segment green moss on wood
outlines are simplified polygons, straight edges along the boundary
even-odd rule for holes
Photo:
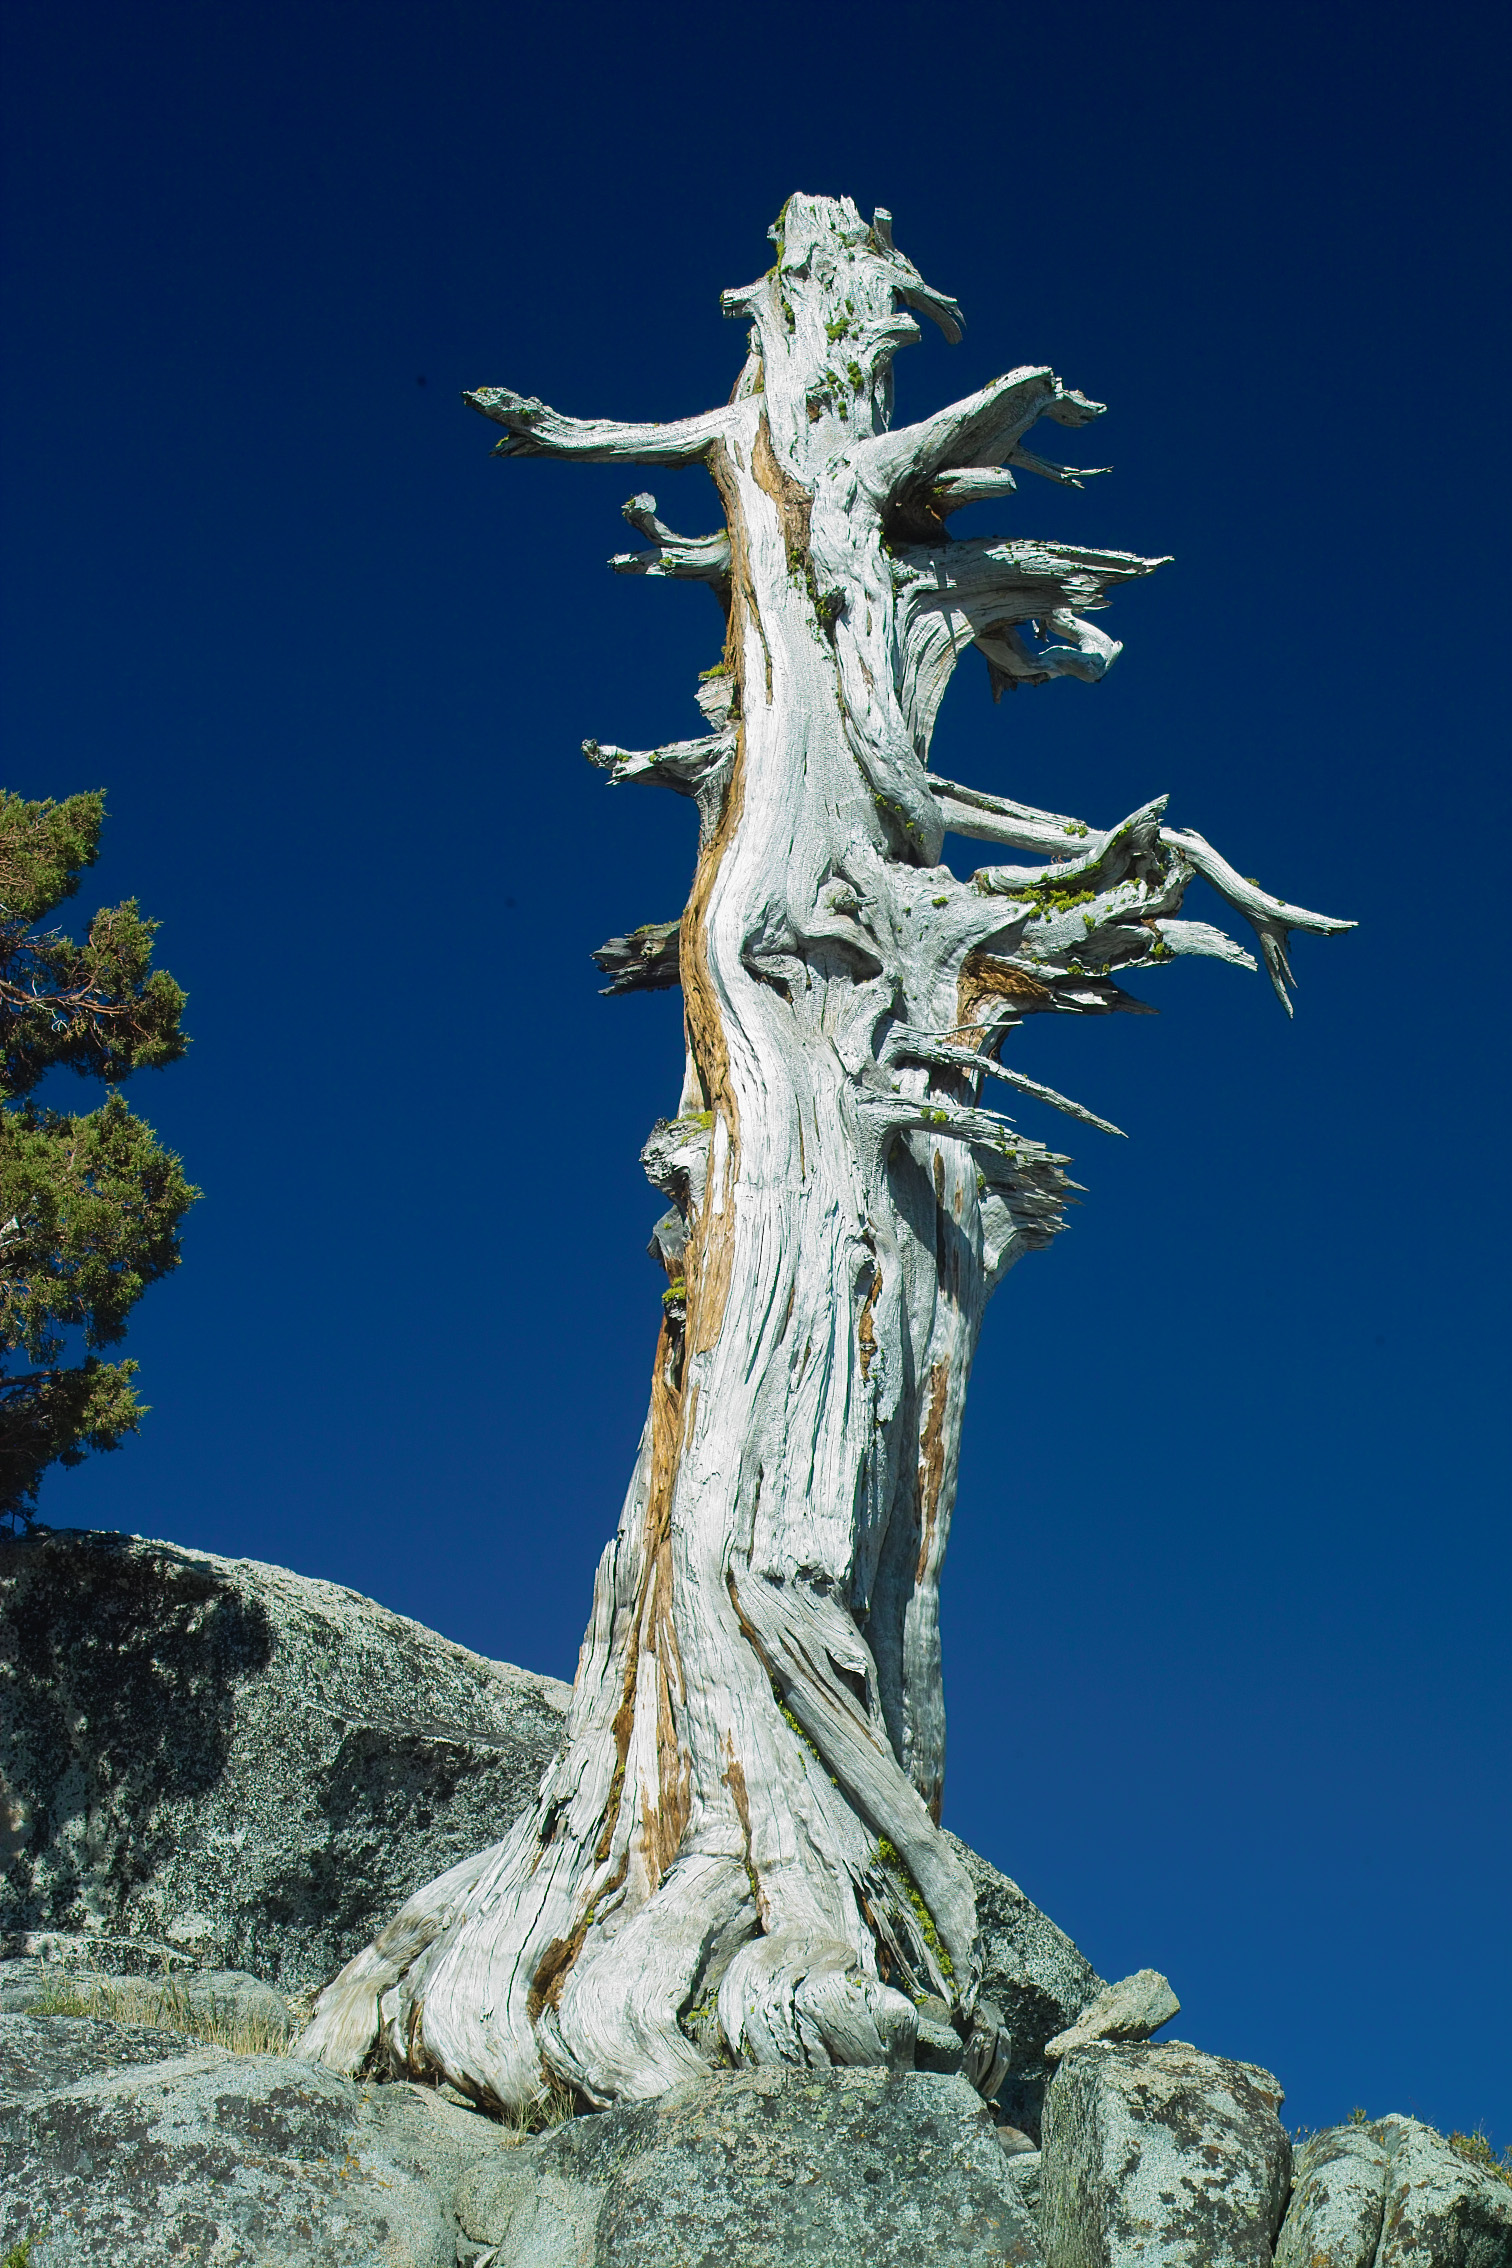
[[[935,1923],[907,1865],[890,1841],[882,1837],[872,1855],[872,1863],[886,1870],[894,1879],[914,1914],[922,1935],[942,1974],[947,1978],[954,1978],[953,1963],[939,1936]]]

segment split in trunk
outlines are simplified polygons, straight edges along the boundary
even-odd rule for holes
[[[1076,481],[1023,446],[1037,420],[1078,428],[1100,411],[1045,368],[1019,368],[921,424],[891,429],[891,359],[925,313],[956,340],[961,316],[849,201],[794,196],[776,227],[776,266],[723,304],[752,325],[748,359],[726,407],[666,426],[576,420],[499,387],[466,398],[504,429],[499,455],[709,468],[724,512],[719,534],[676,536],[641,493],[624,510],[652,548],[613,559],[615,569],[707,581],[726,616],[724,657],[698,688],[708,733],[642,754],[586,743],[616,780],[656,780],[698,801],[700,858],[681,924],[653,923],[600,949],[612,991],[682,982],[688,1054],[678,1115],[654,1129],[643,1162],[671,1206],[655,1235],[669,1277],[646,1426],[618,1531],[601,1559],[563,1750],[530,1814],[501,1842],[419,1892],[323,1994],[302,2051],[351,2070],[375,2052],[497,2105],[527,2103],[554,2076],[595,2104],[652,2096],[723,2061],[909,2065],[919,1998],[937,1994],[955,2012],[969,2076],[990,2093],[1001,2068],[996,2013],[981,2001],[973,1891],[939,1830],[945,1732],[937,1606],[968,1376],[987,1299],[1010,1267],[1060,1228],[1068,1165],[981,1100],[988,1075],[1104,1128],[1107,1122],[995,1058],[1028,1015],[1144,1010],[1117,979],[1186,952],[1256,963],[1217,928],[1178,917],[1185,886],[1198,873],[1252,925],[1284,1005],[1287,933],[1346,929],[1246,884],[1199,836],[1164,828],[1158,800],[1106,831],[931,776],[928,742],[951,670],[973,644],[985,655],[994,695],[1065,676],[1096,682],[1121,649],[1086,617],[1159,560],[1034,540],[950,540],[945,523],[960,505],[1013,491],[1016,471]],[[940,859],[946,830],[1046,858],[957,877]]]

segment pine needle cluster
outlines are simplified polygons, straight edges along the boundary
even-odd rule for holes
[[[134,1361],[102,1362],[99,1351],[122,1340],[130,1311],[147,1286],[179,1264],[178,1224],[199,1193],[117,1090],[131,1072],[176,1061],[188,1043],[180,1025],[186,995],[168,974],[151,966],[157,923],[143,917],[134,899],[96,913],[83,944],[44,924],[96,860],[105,814],[103,793],[32,803],[0,789],[0,1518],[30,1523],[42,1474],[52,1464],[77,1465],[88,1452],[115,1449],[145,1414],[134,1389]],[[33,1091],[56,1069],[103,1081],[110,1090],[102,1106],[81,1115],[39,1104]]]

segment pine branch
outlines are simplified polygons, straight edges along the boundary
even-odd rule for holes
[[[96,861],[105,814],[103,791],[87,791],[58,803],[52,799],[32,802],[0,789],[0,911],[5,919],[25,926],[38,921],[78,889],[82,872]]]
[[[139,1366],[132,1360],[108,1365],[91,1356],[80,1365],[0,1378],[0,1515],[24,1526],[31,1521],[41,1478],[49,1465],[77,1466],[89,1453],[115,1450],[127,1434],[136,1432],[147,1407],[138,1401],[132,1382]]]
[[[39,931],[34,924],[77,889],[82,871],[96,859],[105,804],[97,791],[62,803],[34,803],[0,792],[0,1086],[13,1098],[29,1093],[49,1070],[61,1067],[114,1082],[141,1068],[162,1066],[180,1057],[188,1044],[180,1024],[186,996],[170,975],[151,966],[158,924],[143,917],[135,900],[97,912],[82,946],[57,930]]]

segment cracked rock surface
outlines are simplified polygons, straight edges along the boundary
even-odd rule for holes
[[[983,1960],[980,1995],[995,2004],[1003,2017],[1007,2071],[994,2097],[1005,2120],[1038,2139],[1047,2077],[1044,2054],[1047,2041],[1065,2029],[1106,1989],[1102,1978],[1069,1937],[1008,1878],[947,1830],[945,1842],[968,1872],[975,1897]]]
[[[38,1932],[151,1941],[203,1966],[249,1971],[291,1994],[320,1987],[384,1924],[399,1896],[503,1835],[530,1801],[560,1740],[568,1686],[482,1658],[353,1592],[282,1569],[103,1532],[42,1531],[0,1543],[0,1735],[7,1775],[0,1815],[0,1928],[19,1952]],[[122,1970],[138,1964],[106,1954],[99,1965]]]
[[[1373,2122],[1340,2126],[1313,2134],[1298,2153],[1293,2197],[1276,2252],[1276,2268],[1512,2268],[1512,2185],[1485,2167],[1470,2162],[1441,2135],[1416,2120],[1393,2116]]]
[[[1043,2135],[1041,2225],[1048,2268],[1221,2268],[1269,2268],[1290,2187],[1292,2150],[1277,2114],[1283,2094],[1276,2080],[1256,2066],[1208,2055],[1181,2042],[1153,2044],[1100,2043],[1074,2049],[1062,2060],[1046,2093]]]
[[[764,2067],[690,2083],[657,2100],[577,2120],[464,2176],[457,2201],[464,2239],[498,2249],[491,2268],[741,2268],[914,2268],[937,2260],[958,2268],[1041,2268],[1039,2239],[986,2109],[959,2075]]]
[[[1277,2268],[1324,2268],[1373,2268],[1380,2236],[1389,2153],[1377,2129],[1362,2125],[1344,2125],[1315,2134],[1300,2148],[1295,2161],[1293,2196],[1276,2251]]]
[[[499,2129],[415,2086],[364,2088],[324,2070],[278,2056],[237,2056],[171,2031],[91,2019],[0,2014],[0,2249],[32,2238],[31,2268],[151,2268],[166,2260],[194,2259],[234,2268],[454,2268],[457,2232],[451,2202],[457,2180],[471,2159],[500,2151]]]

